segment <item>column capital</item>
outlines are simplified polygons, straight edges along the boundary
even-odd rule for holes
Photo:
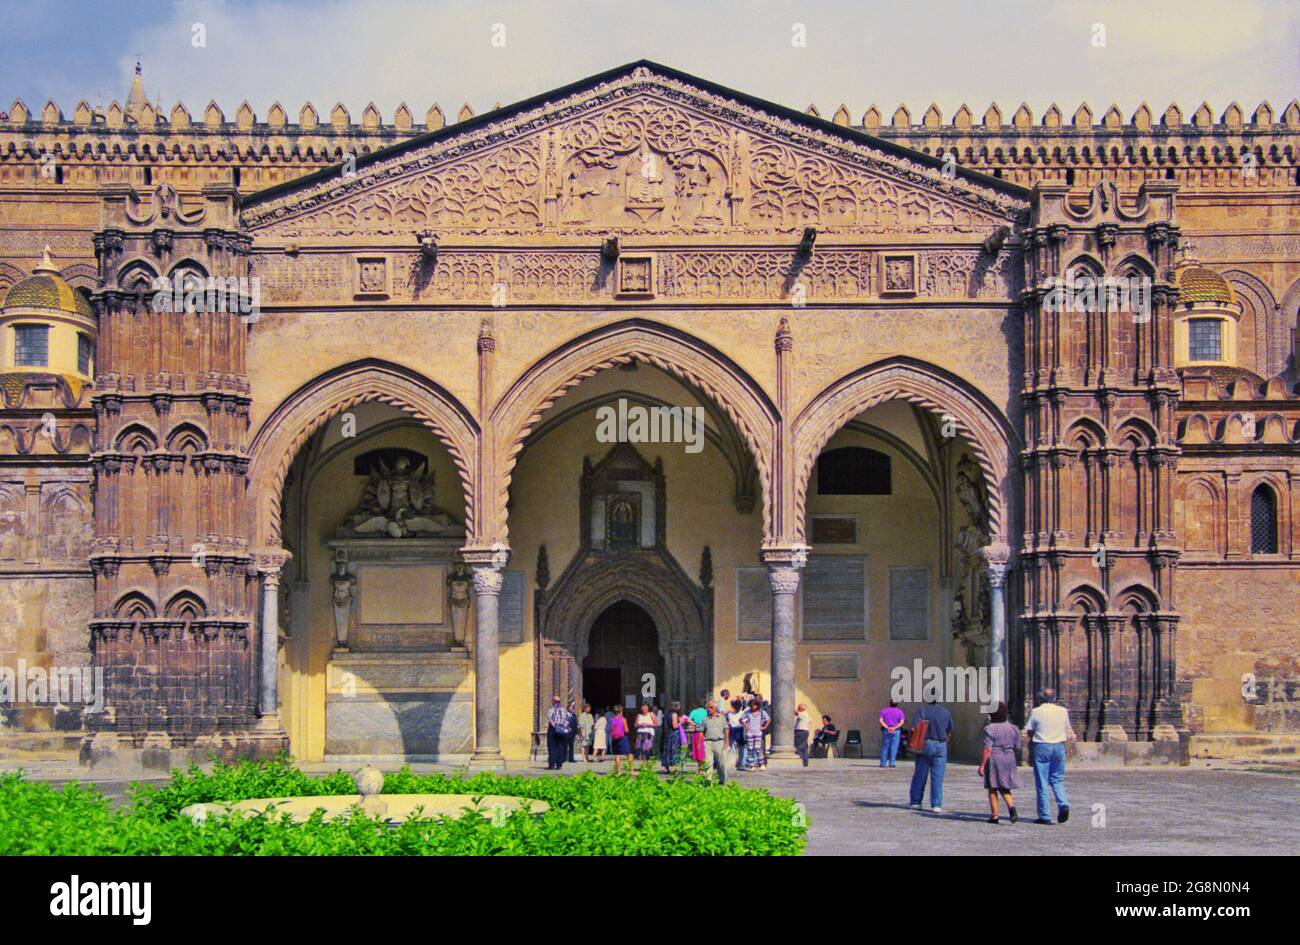
[[[498,596],[504,584],[503,574],[501,570],[489,565],[473,565],[471,576],[476,595],[481,596],[487,595]]]
[[[293,557],[292,553],[282,548],[271,548],[256,554],[255,563],[256,569],[262,576],[264,581],[273,582],[278,586],[281,572],[285,564]]]
[[[1009,545],[998,542],[982,547],[980,551],[988,567],[990,585],[996,588],[1003,586],[1010,563],[1011,551]]]
[[[800,580],[799,570],[793,567],[782,565],[769,565],[769,578],[773,595],[794,595],[798,591]]]

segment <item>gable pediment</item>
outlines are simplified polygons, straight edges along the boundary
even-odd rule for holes
[[[357,161],[355,171],[340,167],[252,196],[242,212],[245,227],[270,238],[386,236],[419,232],[521,236],[739,232],[758,235],[796,233],[810,224],[829,234],[980,233],[1023,218],[1029,204],[1024,191],[965,172],[945,174],[939,161],[871,137],[647,64],[636,65],[425,136]]]

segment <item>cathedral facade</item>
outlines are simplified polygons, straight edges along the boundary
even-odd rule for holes
[[[238,110],[232,122],[211,102],[201,117],[148,102],[139,71],[124,107],[10,107],[0,129],[0,667],[15,667],[0,714],[0,751],[77,750],[87,764],[164,766],[190,756],[292,752],[300,758],[527,758],[553,696],[606,708],[755,690],[773,702],[776,751],[790,749],[796,703],[876,743],[875,713],[915,670],[991,681],[1020,718],[1043,686],[1060,690],[1085,754],[1132,762],[1296,750],[1300,628],[1300,334],[1300,107],[1181,111],[1003,113],[850,116],[793,110],[644,61],[485,114],[364,114]],[[975,751],[982,710],[974,697],[958,705],[957,750]],[[81,693],[59,688],[84,668]]]

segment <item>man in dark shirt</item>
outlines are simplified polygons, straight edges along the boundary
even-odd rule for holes
[[[911,782],[909,807],[920,810],[927,779],[929,779],[931,808],[933,812],[942,813],[942,793],[948,753],[948,743],[951,736],[953,724],[951,713],[936,701],[933,696],[928,696],[925,704],[916,712],[912,724],[913,731],[923,720],[927,725],[924,749],[916,754],[914,774]]]

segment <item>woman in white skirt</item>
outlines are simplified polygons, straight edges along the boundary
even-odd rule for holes
[[[605,754],[608,747],[607,729],[608,721],[603,713],[595,716],[594,723],[593,739],[592,743],[596,761],[602,763],[605,759]]]

